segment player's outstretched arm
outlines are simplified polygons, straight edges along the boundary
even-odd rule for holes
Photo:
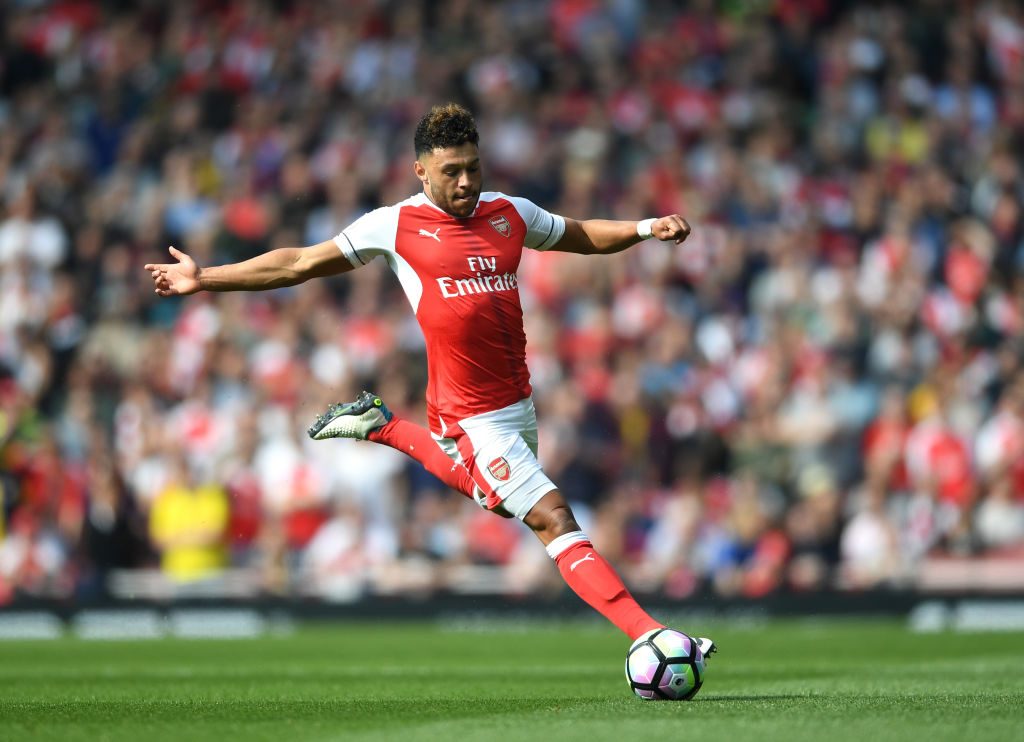
[[[565,218],[565,232],[560,241],[553,246],[551,250],[585,254],[610,254],[619,252],[647,239],[653,238],[663,241],[673,241],[677,244],[682,243],[689,235],[691,230],[689,224],[678,214],[640,222],[625,221],[595,220],[578,221],[569,218]]]
[[[202,290],[211,291],[260,290],[296,285],[312,278],[340,274],[352,269],[352,265],[331,239],[309,247],[279,248],[239,263],[200,268],[189,255],[169,246],[170,255],[178,262],[163,264],[145,264],[144,269],[149,271],[154,282],[155,292],[161,296],[188,295]]]

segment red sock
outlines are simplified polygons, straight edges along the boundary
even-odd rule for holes
[[[599,555],[588,538],[580,531],[557,537],[547,547],[549,555],[553,556],[563,578],[577,595],[616,626],[633,640],[650,630],[664,627],[642,609],[630,594],[611,565]]]
[[[426,470],[441,480],[447,485],[472,499],[475,485],[469,471],[462,464],[455,462],[447,456],[427,429],[394,416],[392,420],[368,435],[368,440],[387,445],[406,454],[421,463]]]

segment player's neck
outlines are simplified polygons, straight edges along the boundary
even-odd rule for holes
[[[453,219],[465,219],[474,216],[479,205],[479,199],[471,213],[465,216],[460,216],[453,214],[439,206],[432,198],[428,190],[425,187],[422,192],[428,203],[440,212]]]

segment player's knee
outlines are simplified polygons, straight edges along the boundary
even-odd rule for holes
[[[581,530],[568,504],[566,503],[553,508],[549,516],[546,531],[553,537],[559,536],[576,531]]]
[[[565,534],[580,530],[579,526],[569,505],[557,491],[549,494],[531,510],[524,522],[544,540],[549,540]]]

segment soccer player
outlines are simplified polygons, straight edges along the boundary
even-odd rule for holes
[[[523,248],[601,255],[619,252],[649,238],[680,243],[691,233],[688,223],[678,214],[640,221],[576,220],[552,214],[525,199],[483,190],[478,131],[470,112],[454,103],[435,107],[420,120],[415,133],[415,172],[424,190],[399,203],[374,210],[355,221],[333,239],[310,247],[277,249],[237,264],[201,268],[187,255],[171,247],[176,263],[147,265],[159,296],[185,295],[199,291],[262,290],[298,284],[312,278],[344,273],[383,256],[402,286],[425,336],[428,367],[427,406],[429,430],[393,415],[380,397],[365,391],[352,403],[332,405],[308,430],[315,440],[343,437],[369,440],[407,453],[444,482],[498,515],[519,518],[537,535],[571,589],[632,639],[663,626],[639,606],[608,562],[603,559],[577,523],[567,501],[543,471],[537,459],[537,425],[525,355],[525,335],[516,274]],[[705,656],[715,650],[711,639],[698,639]]]

